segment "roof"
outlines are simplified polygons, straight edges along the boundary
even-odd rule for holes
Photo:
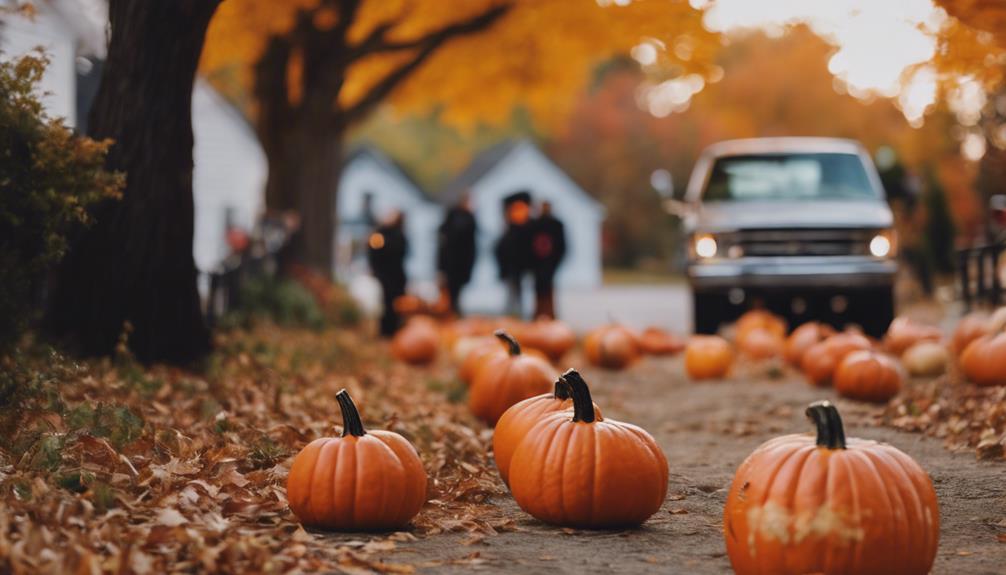
[[[865,150],[860,143],[854,140],[839,138],[815,137],[769,137],[767,138],[752,138],[721,141],[706,148],[702,155],[713,157],[748,154],[780,153],[793,152],[816,153],[844,153],[859,154]]]
[[[506,158],[510,153],[526,140],[519,140],[506,139],[490,147],[478,154],[466,168],[447,185],[438,198],[440,202],[446,205],[452,205],[458,202],[463,194]]]
[[[357,160],[365,157],[371,159],[383,168],[405,181],[425,200],[431,202],[435,202],[423,187],[409,172],[404,166],[389,156],[380,149],[371,144],[360,144],[351,149],[344,159],[343,166],[347,166]]]

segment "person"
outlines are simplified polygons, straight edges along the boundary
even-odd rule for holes
[[[397,299],[405,294],[406,280],[404,261],[408,248],[408,243],[404,233],[404,215],[396,210],[382,225],[377,227],[368,239],[368,260],[373,274],[380,284],[382,291],[382,315],[380,321],[380,335],[387,337],[393,335],[400,326],[400,319],[394,304]]]
[[[566,252],[566,243],[563,223],[553,215],[551,202],[545,201],[541,204],[539,215],[533,223],[532,250],[534,261],[533,267],[536,302],[535,317],[555,318],[554,295],[554,278],[557,270]]]
[[[531,198],[528,192],[522,191],[510,195],[503,199],[506,228],[497,244],[495,252],[499,268],[499,275],[506,285],[507,295],[505,306],[505,314],[517,317],[522,316],[522,284],[524,276],[531,269],[531,237],[530,208]]]
[[[448,313],[460,316],[459,296],[462,288],[470,281],[476,254],[475,238],[477,229],[475,219],[470,206],[470,199],[467,192],[457,204],[448,211],[443,222],[438,229],[438,253],[437,262],[438,270],[442,275],[443,286],[445,290]]]

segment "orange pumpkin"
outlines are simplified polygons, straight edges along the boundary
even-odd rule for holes
[[[899,356],[911,346],[922,341],[940,341],[942,334],[938,327],[916,323],[906,317],[899,317],[892,321],[884,338],[884,346],[890,353]]]
[[[733,569],[739,575],[771,574],[792,575],[808,573],[882,575],[916,575],[930,572],[937,551],[939,535],[939,507],[930,477],[910,456],[887,444],[853,438],[846,439],[840,416],[834,406],[825,401],[811,404],[806,413],[817,427],[817,436],[797,434],[773,438],[760,446],[739,466],[726,499],[723,526],[727,550]]]
[[[723,337],[708,335],[694,335],[688,341],[685,351],[685,369],[689,377],[696,380],[723,378],[728,372],[733,362],[733,351],[729,343]]]
[[[966,347],[961,355],[960,362],[961,368],[965,376],[972,382],[980,386],[1006,385],[1006,331],[1000,331],[996,333],[991,333],[977,338]]]
[[[792,332],[786,341],[783,352],[784,359],[791,365],[797,367],[801,365],[802,358],[804,354],[810,347],[835,333],[834,329],[830,326],[826,324],[818,322],[808,322],[801,325]]]
[[[989,316],[981,312],[973,312],[963,317],[958,323],[954,330],[951,341],[951,348],[955,356],[959,356],[970,343],[976,339],[988,333]]]
[[[891,357],[868,350],[860,350],[848,354],[840,363],[833,377],[833,384],[839,395],[863,401],[885,402],[897,395],[903,384],[904,377],[901,366]]]
[[[616,324],[612,324],[595,329],[586,336],[584,342],[584,355],[592,365],[608,369],[623,369],[635,361],[639,355],[639,348],[636,334],[626,327]]]
[[[478,367],[470,388],[469,399],[469,406],[472,412],[490,425],[494,425],[508,408],[523,400],[549,391],[557,377],[555,370],[548,361],[537,355],[521,353],[521,347],[515,339],[501,329],[494,334],[508,346],[508,353],[488,355]]]
[[[787,327],[786,322],[783,318],[763,309],[751,309],[740,316],[736,323],[736,339],[739,343],[746,337],[749,332],[758,329],[766,330],[772,334],[780,338],[785,338],[787,331]]]
[[[416,317],[409,320],[394,336],[391,343],[391,351],[393,356],[403,362],[414,365],[423,365],[431,363],[436,357],[439,343],[439,335],[435,324],[430,318]]]
[[[669,472],[666,458],[654,439],[644,430],[633,425],[600,418],[595,411],[587,384],[575,370],[568,370],[562,377],[569,385],[574,407],[572,412],[562,411],[547,415],[528,431],[514,450],[509,469],[509,480],[513,497],[523,510],[545,523],[578,528],[613,528],[639,525],[659,510],[666,496]]]
[[[490,357],[494,355],[505,356],[506,352],[506,348],[500,345],[499,339],[493,338],[472,348],[465,356],[458,369],[458,377],[465,383],[470,386],[480,366]]]
[[[660,328],[651,326],[643,330],[638,338],[638,345],[642,353],[646,355],[672,355],[680,352],[685,348],[685,343],[677,336],[667,331]]]
[[[406,526],[426,502],[427,475],[414,447],[402,435],[389,431],[365,431],[355,405],[345,389],[336,395],[343,415],[344,429],[341,437],[317,439],[302,449],[294,459],[287,481],[287,496],[291,510],[304,525],[323,529],[363,531],[396,529]]]
[[[569,326],[558,320],[541,318],[524,327],[522,342],[525,347],[541,351],[553,362],[559,361],[562,357],[576,345],[576,334]]]
[[[456,339],[451,346],[451,357],[455,364],[460,366],[472,351],[484,346],[491,344],[496,347],[499,347],[499,341],[494,337],[490,335],[488,336],[464,336]]]
[[[764,360],[779,356],[782,353],[784,345],[784,339],[775,333],[763,328],[756,328],[748,331],[743,339],[738,340],[738,346],[744,355],[754,360]]]
[[[814,385],[825,386],[829,384],[836,369],[844,357],[854,351],[872,349],[871,341],[860,333],[850,331],[846,331],[831,336],[824,340],[810,347],[805,353],[802,360],[802,368],[809,381]]]

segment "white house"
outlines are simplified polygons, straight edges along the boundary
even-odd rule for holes
[[[441,202],[447,205],[454,203],[467,191],[470,195],[478,226],[478,254],[472,280],[463,293],[462,304],[466,309],[485,311],[499,311],[504,300],[504,289],[499,280],[494,248],[504,229],[503,198],[517,191],[528,190],[535,204],[546,200],[552,203],[554,215],[565,224],[567,253],[557,275],[556,284],[558,292],[599,288],[602,281],[601,237],[605,208],[589,195],[535,145],[527,140],[505,141],[490,148],[475,158],[468,168],[448,185],[441,196]],[[525,299],[530,299],[530,291],[526,290]]]

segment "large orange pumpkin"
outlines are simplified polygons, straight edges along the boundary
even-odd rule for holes
[[[782,352],[784,347],[784,339],[775,333],[765,328],[758,328],[748,330],[743,338],[738,340],[738,346],[742,354],[753,360],[764,360],[779,356]]]
[[[800,367],[804,353],[815,344],[834,334],[834,329],[830,326],[826,324],[812,321],[802,324],[793,331],[787,339],[783,351],[784,358],[791,366]]]
[[[743,340],[749,332],[758,329],[766,330],[772,334],[780,338],[785,338],[787,331],[787,326],[786,322],[783,318],[763,309],[751,309],[740,316],[736,323],[736,330],[735,339],[739,342]]]
[[[421,317],[414,317],[407,322],[394,336],[391,343],[391,351],[393,356],[401,361],[414,365],[423,365],[431,363],[436,357],[439,343],[439,336],[435,322],[429,318]]]
[[[836,369],[843,358],[853,351],[869,349],[872,347],[871,341],[863,335],[856,332],[847,331],[833,335],[809,348],[803,355],[802,366],[804,372],[810,382],[815,385],[824,386],[829,384]]]
[[[546,523],[577,528],[613,528],[639,525],[659,510],[666,495],[669,474],[667,460],[653,438],[644,430],[633,425],[600,418],[595,411],[586,382],[572,369],[562,375],[570,387],[574,410],[551,413],[527,432],[514,451],[509,468],[510,487],[515,500],[523,510]]]
[[[380,430],[368,432],[364,429],[358,412],[346,389],[336,395],[343,415],[344,430],[341,437],[317,439],[303,448],[294,459],[287,481],[287,495],[291,511],[307,526],[326,529],[362,531],[395,529],[405,526],[419,511],[426,500],[427,476],[414,447],[402,436],[394,432]]]
[[[891,357],[868,350],[859,350],[848,354],[840,363],[833,376],[833,385],[839,395],[863,401],[886,402],[900,391],[904,377],[901,366]]]
[[[521,341],[525,347],[540,351],[554,362],[558,361],[576,345],[576,334],[569,326],[558,320],[541,318],[524,327]]]
[[[511,406],[523,400],[549,391],[557,377],[557,373],[550,363],[539,355],[529,354],[522,354],[520,346],[516,340],[504,331],[498,330],[495,335],[507,344],[508,352],[501,354],[491,354],[485,357],[478,367],[469,391],[469,407],[475,415],[491,425],[495,425],[502,414]]]
[[[584,353],[588,361],[593,365],[608,369],[621,369],[626,367],[636,360],[639,355],[639,348],[636,334],[632,330],[617,324],[612,324],[595,329],[586,336],[584,342]]]
[[[911,346],[922,341],[940,341],[942,334],[938,327],[918,323],[906,317],[899,317],[892,321],[884,338],[884,346],[890,353],[899,356]]]
[[[817,437],[805,434],[776,437],[759,446],[738,468],[728,494],[724,512],[724,533],[728,555],[737,575],[762,574],[795,575],[807,573],[877,575],[918,575],[930,572],[937,551],[939,534],[939,508],[930,476],[909,456],[888,444],[846,437],[836,407],[825,401],[812,404],[806,412],[817,427]]]
[[[660,328],[651,326],[643,330],[638,337],[638,345],[641,352],[647,355],[672,355],[680,352],[684,349],[685,345],[684,341],[677,336],[667,331]]]
[[[961,355],[960,362],[961,368],[965,376],[972,382],[980,386],[1006,385],[1006,331],[1000,331],[996,333],[991,333],[978,338],[973,341],[966,347]]]
[[[727,374],[733,362],[733,351],[729,343],[723,337],[708,335],[693,335],[688,341],[685,351],[685,369],[689,377],[696,380],[722,378]]]

